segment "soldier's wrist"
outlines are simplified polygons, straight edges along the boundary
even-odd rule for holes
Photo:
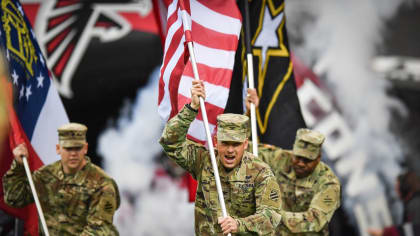
[[[187,103],[185,106],[189,109],[194,112],[198,112],[198,108],[199,107],[195,108],[190,104],[192,103]]]
[[[24,167],[23,163],[20,162],[15,159],[13,159],[11,167],[11,169],[16,169],[14,170],[19,169],[24,169]]]
[[[196,117],[198,113],[189,107],[188,104],[185,104],[181,111],[179,112],[177,116],[181,119],[187,122],[188,124],[193,121]]]
[[[241,222],[243,221],[239,219],[235,219],[235,220],[237,224],[237,233],[241,233],[246,232],[246,228],[243,222]]]
[[[18,161],[15,157],[13,160],[17,165],[22,166],[23,166],[23,161],[21,158],[21,161]]]

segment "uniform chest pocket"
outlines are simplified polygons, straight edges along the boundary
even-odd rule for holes
[[[232,188],[232,192],[231,199],[232,205],[236,212],[236,215],[243,217],[251,214],[255,212],[256,208],[255,199],[255,188],[254,183],[252,183],[244,181],[237,181],[231,183]]]
[[[232,183],[232,197],[242,199],[247,202],[247,201],[251,201],[255,200],[254,197],[254,183],[251,183],[243,181],[237,181]]]
[[[309,206],[311,202],[314,195],[314,192],[312,188],[310,188],[296,187],[296,201],[302,208],[302,209],[306,210]]]
[[[290,211],[294,210],[295,201],[296,201],[294,189],[293,185],[286,181],[282,180],[280,180],[279,185],[281,193],[282,199],[282,208],[284,208],[284,210]]]
[[[202,189],[204,197],[204,201],[206,205],[209,209],[217,210],[219,207],[217,188],[216,187],[215,181],[216,180],[208,178],[210,179],[202,180]]]
[[[94,189],[90,189],[85,186],[75,185],[67,185],[68,190],[67,194],[71,196],[70,200],[68,203],[68,214],[72,217],[84,217],[86,216],[88,212],[91,199],[92,194],[93,196]]]
[[[281,181],[280,183],[279,181],[279,186],[282,193],[282,196],[285,198],[293,198],[295,197],[295,193],[293,184],[290,183],[285,181]]]

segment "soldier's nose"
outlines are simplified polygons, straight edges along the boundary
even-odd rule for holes
[[[305,165],[305,163],[300,159],[298,159],[296,163],[297,166],[301,167]]]

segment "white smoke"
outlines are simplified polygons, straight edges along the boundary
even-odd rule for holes
[[[159,72],[157,68],[151,76],[147,86],[139,90],[136,101],[132,106],[127,108],[132,110],[119,118],[117,127],[110,127],[100,136],[98,152],[104,157],[104,167],[107,173],[115,179],[119,187],[121,198],[121,205],[116,214],[114,221],[119,231],[122,236],[153,236],[177,235],[181,236],[194,235],[193,218],[193,205],[187,202],[188,197],[186,189],[180,189],[178,185],[168,177],[155,177],[157,166],[153,159],[163,151],[158,142],[163,129],[163,124],[157,112],[158,82]]]
[[[378,74],[374,73],[371,67],[372,59],[377,53],[377,49],[383,38],[383,28],[386,21],[392,18],[403,1],[395,0],[363,0],[341,1],[328,0],[312,1],[287,1],[288,17],[292,22],[288,29],[293,28],[300,22],[293,14],[304,13],[315,20],[307,21],[301,32],[304,40],[302,47],[297,50],[300,58],[316,61],[315,72],[325,75],[327,84],[334,96],[347,121],[353,129],[356,137],[356,146],[365,149],[371,157],[384,164],[378,167],[390,182],[394,182],[399,170],[398,164],[403,154],[398,142],[390,131],[391,111],[396,110],[405,115],[406,111],[400,102],[387,95],[386,91],[390,85],[388,81],[382,78]]]
[[[293,50],[299,59],[303,60],[309,65],[314,64],[314,71],[325,79],[326,83],[346,121],[353,131],[354,139],[353,149],[366,153],[366,171],[375,173],[383,177],[389,188],[394,185],[397,176],[401,170],[400,163],[404,155],[401,145],[390,130],[391,117],[393,110],[405,116],[407,111],[401,102],[386,94],[391,84],[372,70],[372,60],[378,53],[378,49],[384,37],[384,28],[387,21],[391,20],[399,8],[405,1],[401,0],[356,0],[346,1],[324,0],[304,0],[296,1],[290,0],[285,2],[288,24],[288,29],[292,39],[299,39],[300,41]]]

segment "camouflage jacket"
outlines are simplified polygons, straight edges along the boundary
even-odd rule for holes
[[[279,187],[268,165],[254,157],[251,153],[245,152],[241,162],[237,167],[228,172],[224,168],[218,160],[218,169],[225,201],[226,208],[228,215],[237,220],[239,224],[238,231],[238,235],[274,235],[274,231],[282,217],[277,213],[281,206],[281,199]],[[196,143],[186,139],[186,134],[190,124],[194,119],[197,113],[185,107],[178,114],[168,122],[161,138],[160,142],[168,156],[189,172],[198,182],[195,204],[195,229],[196,235],[223,235],[217,220],[222,214],[218,198],[215,180],[208,150],[202,145]]]
[[[60,160],[52,164],[44,166],[32,174],[33,180],[37,191],[48,229],[50,235],[58,235],[62,236],[71,235],[102,235],[106,236],[115,235],[119,235],[117,230],[113,224],[113,216],[120,203],[118,188],[114,180],[106,175],[104,171],[94,164],[86,157],[87,163],[83,168],[74,175],[65,175],[62,169],[62,165]],[[34,202],[30,187],[25,172],[23,165],[14,160],[11,169],[3,176],[4,196],[5,202],[12,207],[22,207]],[[39,222],[39,230],[42,231],[41,225]]]
[[[282,224],[279,225],[277,235],[303,235],[307,236],[318,235],[329,235],[328,224],[332,217],[334,212],[340,205],[340,182],[331,169],[321,161],[310,176],[303,178],[297,178],[293,169],[291,159],[293,155],[291,151],[285,150],[269,145],[259,145],[258,156],[271,167],[282,192],[283,204],[281,215],[282,215]]]

